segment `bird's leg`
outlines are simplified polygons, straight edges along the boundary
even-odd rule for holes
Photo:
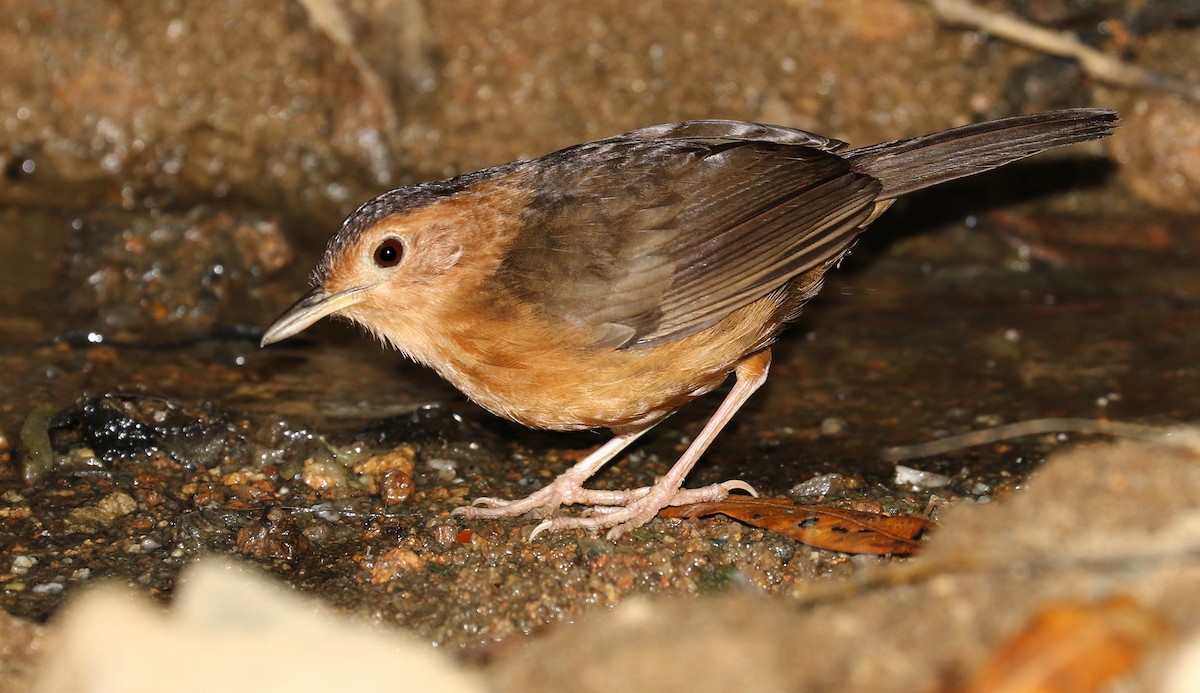
[[[763,350],[741,362],[735,369],[736,383],[720,406],[673,467],[650,488],[624,492],[633,496],[620,508],[596,508],[602,511],[587,517],[557,517],[543,521],[532,531],[531,538],[544,531],[552,531],[570,528],[609,528],[608,538],[617,539],[624,531],[643,525],[655,516],[663,507],[707,500],[723,500],[731,488],[750,488],[744,482],[732,481],[697,489],[679,490],[683,480],[719,433],[754,392],[766,381],[770,363],[770,350]],[[551,486],[556,486],[566,476],[583,467],[587,459],[554,481]],[[588,472],[588,476],[600,466],[601,462]],[[609,458],[621,449],[623,445],[610,454]]]
[[[561,506],[578,503],[594,505],[621,505],[631,501],[636,491],[612,491],[584,489],[582,485],[602,467],[652,427],[652,425],[634,432],[617,435],[559,476],[554,481],[523,499],[513,501],[486,497],[475,499],[472,506],[456,508],[451,514],[469,519],[517,516],[535,510],[548,513]]]
[[[738,479],[694,489],[680,489],[683,480],[719,433],[745,402],[766,380],[770,362],[769,351],[763,350],[740,363],[735,370],[735,385],[717,410],[674,466],[652,486],[623,490],[603,490],[585,489],[582,485],[602,467],[652,427],[616,436],[541,489],[522,499],[513,501],[487,497],[475,499],[472,506],[456,508],[451,514],[465,519],[512,517],[533,511],[546,515],[564,505],[580,504],[594,506],[591,517],[561,517],[544,521],[533,530],[530,539],[544,531],[576,527],[593,528],[610,528],[609,538],[618,538],[623,531],[645,524],[665,506],[724,500],[731,490],[740,489],[757,496],[752,486]]]

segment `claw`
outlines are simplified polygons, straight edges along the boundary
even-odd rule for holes
[[[760,494],[748,483],[742,480],[730,480],[717,485],[727,490],[727,492],[735,490],[744,491],[754,498],[759,498]]]
[[[541,522],[532,530],[527,540],[531,542],[542,532],[551,530],[554,526],[554,522],[548,519]]]

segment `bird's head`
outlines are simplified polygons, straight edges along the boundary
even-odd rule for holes
[[[426,194],[419,188],[393,191],[369,202],[348,218],[328,246],[312,278],[312,289],[281,315],[265,332],[260,343],[264,346],[294,336],[326,316],[337,316],[356,322],[400,349],[411,352],[415,340],[425,339],[442,305],[452,300],[454,292],[464,277],[447,275],[458,269],[464,253],[464,221],[461,206],[451,196]]]

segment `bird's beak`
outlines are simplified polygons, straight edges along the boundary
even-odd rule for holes
[[[320,319],[361,302],[365,297],[367,287],[356,287],[335,293],[329,293],[318,286],[303,296],[280,316],[264,333],[260,342],[260,347],[284,340],[304,330]]]

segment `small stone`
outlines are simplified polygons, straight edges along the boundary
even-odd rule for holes
[[[112,525],[116,520],[132,513],[137,510],[137,502],[133,497],[123,492],[119,491],[109,494],[92,505],[73,509],[68,514],[69,520],[82,530],[94,530]]]
[[[438,474],[438,478],[443,481],[453,481],[457,475],[456,469],[457,465],[454,460],[439,458],[432,458],[425,463]]]
[[[414,484],[410,475],[402,471],[396,470],[385,473],[379,481],[379,494],[386,504],[390,506],[402,503],[410,498],[414,490]]]
[[[842,495],[845,491],[860,487],[861,483],[857,480],[838,473],[830,473],[811,478],[792,487],[788,495],[794,498],[819,498]]]
[[[243,528],[237,533],[237,546],[243,554],[259,560],[278,560],[293,561],[308,550],[309,540],[300,530],[293,517],[282,509],[274,508],[267,515],[264,521],[253,524]]]
[[[410,446],[405,445],[381,454],[373,455],[354,465],[354,472],[367,477],[370,481],[374,491],[390,506],[404,502],[412,495],[414,488],[412,477],[415,467],[415,450]]]
[[[841,436],[845,434],[847,427],[847,422],[843,419],[836,417],[830,417],[823,420],[820,425],[819,429],[822,436],[832,437]]]
[[[381,555],[371,568],[371,584],[385,584],[392,581],[401,573],[419,573],[425,570],[427,560],[406,547],[397,547]]]
[[[10,570],[13,574],[26,574],[30,568],[37,564],[38,560],[34,557],[26,555],[18,555],[13,558]]]
[[[62,592],[64,588],[63,584],[58,582],[50,582],[48,583],[41,583],[34,586],[31,590],[32,593],[37,594],[57,594]]]
[[[310,460],[305,462],[302,477],[304,483],[323,497],[331,497],[336,498],[345,496],[349,490],[349,476],[347,470],[335,462]]]
[[[896,486],[905,486],[920,490],[925,489],[941,488],[947,486],[951,483],[950,477],[936,473],[923,471],[901,465],[896,465],[895,482]]]

